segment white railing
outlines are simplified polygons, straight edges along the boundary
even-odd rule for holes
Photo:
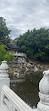
[[[39,96],[40,100],[38,104],[37,103],[37,108],[35,109],[33,109],[29,106],[16,94],[9,88],[10,84],[10,78],[9,80],[7,69],[8,71],[8,66],[6,61],[2,61],[2,63],[0,67],[0,111],[49,111],[49,70],[43,72],[43,77],[40,82],[39,85],[39,91],[40,89]]]
[[[26,59],[26,55],[27,54],[23,53],[18,52],[20,53],[16,52],[17,53],[13,54],[14,56],[25,57]]]
[[[33,109],[29,106],[17,95],[7,86],[4,85],[2,89],[1,100],[1,104],[2,108],[3,108],[7,107],[5,108],[9,110],[7,111],[33,111]],[[2,110],[4,111],[4,109]]]

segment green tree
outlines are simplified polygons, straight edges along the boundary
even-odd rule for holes
[[[10,60],[12,60],[14,58],[12,54],[12,52],[7,52],[7,50],[5,49],[7,49],[6,45],[0,45],[0,64],[1,62],[1,61],[6,60],[9,64]],[[10,55],[10,53],[11,53],[11,54]]]
[[[49,61],[49,29],[43,28],[41,28],[37,30],[35,29],[31,30],[33,31],[28,31],[22,35],[18,38],[16,44],[20,47],[22,51],[26,53],[28,57],[39,60],[45,61]]]
[[[8,29],[6,25],[6,20],[2,17],[0,17],[0,39],[2,43],[6,44],[11,41],[10,40],[10,39],[9,35],[11,31],[11,30]]]

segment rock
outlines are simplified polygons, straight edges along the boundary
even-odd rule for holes
[[[27,65],[27,69],[28,67],[30,69],[32,66],[29,62]]]
[[[11,70],[9,71],[11,74],[12,75],[15,77],[16,80],[17,77],[22,78],[27,74],[33,74],[34,72],[38,73],[40,71],[44,71],[45,70],[47,66],[40,64],[39,64],[35,62],[30,62],[32,61],[28,62],[30,61],[27,62],[25,58],[23,57],[24,58],[18,57],[16,59],[10,62],[11,67],[10,65],[10,67],[14,70],[9,69]],[[48,68],[49,68],[49,67],[48,66]]]
[[[35,65],[34,70],[34,72],[38,71],[38,69]]]
[[[21,58],[19,57],[18,59],[18,63],[25,63],[26,61],[26,59],[25,58]]]
[[[18,78],[19,77],[19,73],[18,72],[14,72],[14,75]]]

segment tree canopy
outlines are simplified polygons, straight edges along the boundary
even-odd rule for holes
[[[2,17],[0,17],[0,41],[5,44],[9,43],[10,42],[10,38],[9,35],[11,31],[11,30],[8,29],[6,25],[6,20]]]
[[[1,61],[6,60],[9,64],[10,60],[12,60],[14,58],[12,54],[14,52],[9,51],[11,52],[8,51],[8,53],[6,49],[7,49],[6,45],[0,45],[0,63],[1,65]]]
[[[41,28],[37,30],[35,29],[33,29],[33,31],[28,30],[27,32],[22,35],[20,35],[20,36],[17,40],[16,44],[20,47],[22,51],[26,53],[28,57],[39,60],[45,61],[49,61],[49,29]]]

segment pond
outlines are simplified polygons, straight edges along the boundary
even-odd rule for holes
[[[17,94],[28,104],[32,107],[35,106],[35,108],[39,100],[38,91],[39,93],[39,87],[38,89],[39,85],[39,82],[42,77],[42,72],[33,72],[33,74],[28,75],[26,74],[25,78],[24,76],[25,80],[25,81],[18,82],[14,83],[11,83],[11,89]]]

